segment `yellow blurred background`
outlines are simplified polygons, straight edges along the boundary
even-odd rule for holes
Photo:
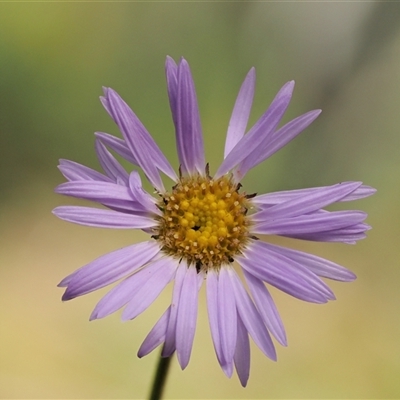
[[[259,117],[280,87],[288,80],[296,79],[294,96],[285,121],[316,107],[324,110],[316,122],[293,142],[249,174],[244,183],[247,192],[263,192],[332,184],[357,179],[378,189],[376,196],[345,205],[368,212],[372,228],[367,239],[353,246],[270,239],[333,260],[353,270],[359,278],[351,284],[331,282],[338,300],[323,306],[301,302],[274,290],[274,296],[287,330],[289,347],[278,347],[278,363],[271,362],[252,344],[251,375],[247,389],[242,389],[236,376],[229,381],[220,370],[211,342],[203,291],[200,300],[198,325],[190,364],[183,373],[173,360],[165,398],[400,398],[399,236],[400,118],[400,3],[316,3],[202,2],[138,3],[0,3],[0,245],[0,398],[146,398],[158,357],[158,350],[141,360],[135,356],[141,342],[170,301],[170,288],[140,317],[123,325],[116,314],[99,321],[87,322],[92,309],[106,289],[62,304],[62,290],[55,286],[63,277],[102,254],[143,239],[144,233],[86,228],[58,220],[50,212],[56,206],[73,202],[54,193],[53,188],[64,180],[56,168],[59,158],[69,159],[100,169],[94,153],[94,130],[119,134],[98,100],[102,86],[111,86],[129,103],[176,168],[177,159],[164,75],[164,62],[167,54],[176,59],[183,55],[190,63],[197,89],[207,157],[213,173],[222,159],[224,139],[235,96],[247,71],[254,65],[257,71],[257,87],[251,122]]]

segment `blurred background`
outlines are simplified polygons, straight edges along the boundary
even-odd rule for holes
[[[222,159],[225,134],[234,101],[245,74],[253,65],[257,71],[256,94],[250,122],[255,123],[284,82],[294,79],[297,86],[284,122],[311,109],[320,108],[324,111],[314,124],[275,156],[253,170],[243,182],[247,192],[264,192],[332,184],[356,179],[379,189],[375,196],[345,206],[368,212],[373,230],[356,246],[288,241],[269,240],[326,257],[353,270],[359,278],[351,284],[330,283],[338,299],[324,306],[302,302],[273,290],[288,335],[289,347],[278,347],[278,363],[271,362],[252,344],[251,374],[247,389],[242,389],[236,376],[229,380],[220,370],[210,339],[204,292],[200,300],[198,326],[190,364],[183,373],[174,359],[164,397],[169,398],[400,398],[399,236],[400,62],[400,4],[379,2],[293,3],[222,2],[118,3],[0,3],[0,246],[0,398],[146,398],[159,354],[158,349],[142,360],[135,355],[141,343],[170,300],[170,287],[142,316],[122,325],[117,314],[99,321],[87,322],[91,311],[106,289],[62,304],[62,289],[55,287],[63,277],[102,254],[144,239],[144,233],[95,229],[62,222],[50,213],[53,208],[73,201],[55,194],[53,188],[64,180],[56,168],[59,158],[66,158],[99,169],[94,150],[94,130],[120,134],[98,100],[104,85],[114,88],[128,102],[176,168],[177,164],[173,126],[169,110],[164,73],[165,56],[185,57],[191,65],[197,89],[208,161],[214,173]]]

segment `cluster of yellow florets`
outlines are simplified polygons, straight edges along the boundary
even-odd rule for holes
[[[163,212],[155,238],[162,242],[164,251],[171,255],[186,259],[190,263],[195,263],[198,269],[218,268],[221,264],[232,262],[235,255],[240,253],[247,241],[248,229],[248,219],[246,215],[249,206],[246,194],[240,194],[237,185],[233,184],[229,178],[223,177],[215,181],[208,177],[197,176],[182,178],[170,194],[164,194],[158,206]]]

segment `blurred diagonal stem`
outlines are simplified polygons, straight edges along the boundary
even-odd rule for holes
[[[155,375],[150,395],[149,400],[158,400],[162,398],[164,388],[170,365],[171,357],[162,357],[160,356]]]

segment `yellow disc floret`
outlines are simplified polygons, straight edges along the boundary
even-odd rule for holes
[[[159,221],[159,225],[153,237],[162,243],[162,250],[172,256],[185,259],[190,264],[195,264],[198,269],[220,268],[221,264],[232,262],[234,257],[242,251],[248,239],[248,227],[249,221],[246,215],[249,206],[246,194],[240,194],[238,185],[232,183],[227,176],[214,180],[208,176],[182,177],[171,193],[165,193],[158,206],[163,213]]]

